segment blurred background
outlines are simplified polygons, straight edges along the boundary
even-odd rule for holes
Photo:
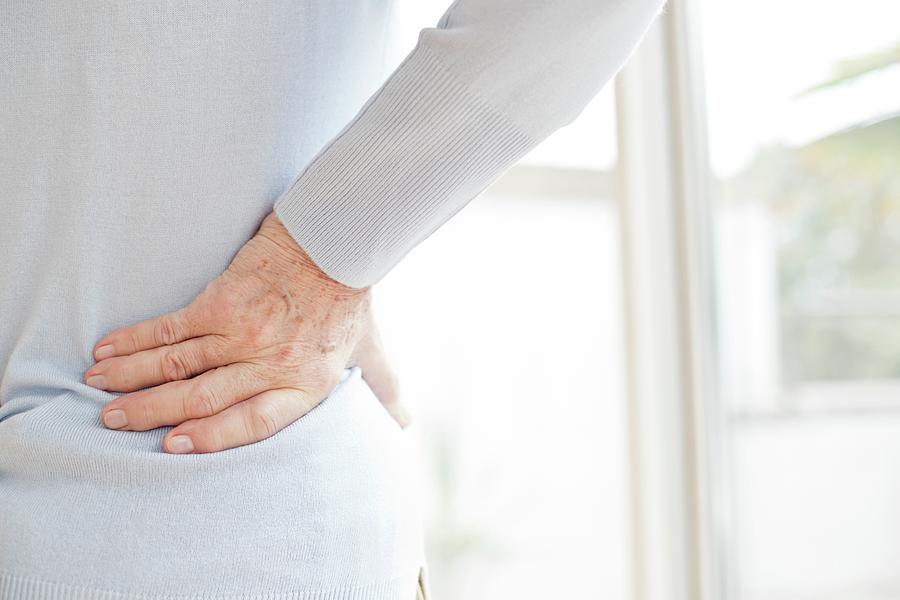
[[[427,499],[427,549],[434,595],[447,600],[579,598],[695,600],[900,599],[900,1],[762,0],[673,0],[615,81],[610,82],[576,121],[554,134],[406,258],[376,289],[375,300],[385,343],[401,376],[403,395],[414,411]],[[420,29],[435,25],[450,0],[396,0],[388,74],[413,46]]]

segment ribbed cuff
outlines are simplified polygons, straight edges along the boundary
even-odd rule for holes
[[[293,237],[327,275],[348,286],[362,288],[376,283],[411,250],[468,203],[492,181],[538,143],[474,93],[454,73],[450,72],[428,46],[420,42],[355,116],[317,155],[286,191],[276,200],[274,209]]]

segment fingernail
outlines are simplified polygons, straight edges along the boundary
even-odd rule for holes
[[[102,375],[94,375],[87,378],[85,383],[90,386],[99,389],[106,389],[106,378]]]
[[[169,451],[173,453],[188,453],[194,450],[193,444],[189,436],[183,435],[177,435],[169,439],[168,445]]]
[[[127,425],[127,417],[123,410],[119,409],[114,409],[107,412],[103,415],[103,422],[108,428],[117,429]]]
[[[115,351],[112,345],[108,344],[103,345],[96,349],[94,356],[96,360],[102,360],[114,356]]]

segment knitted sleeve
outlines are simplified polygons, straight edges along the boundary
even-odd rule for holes
[[[416,45],[352,119],[320,151],[276,201],[274,209],[293,237],[327,275],[351,287],[366,287],[378,281],[410,251],[467,204],[504,171],[555,130],[573,121],[625,62],[664,5],[665,0],[455,0],[435,26],[420,31]]]

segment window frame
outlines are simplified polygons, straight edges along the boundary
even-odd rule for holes
[[[735,588],[726,550],[731,532],[729,486],[725,476],[730,453],[723,412],[718,402],[711,222],[711,200],[696,1],[669,2],[616,79],[619,190],[626,353],[626,396],[628,402],[631,552],[630,596],[635,600],[709,600],[734,597]]]

